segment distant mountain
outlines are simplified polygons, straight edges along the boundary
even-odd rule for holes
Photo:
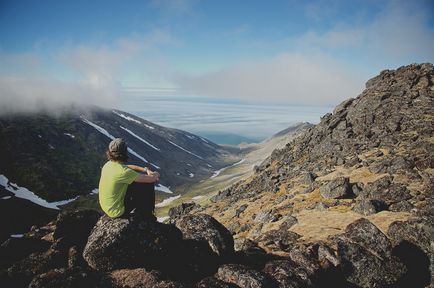
[[[109,142],[116,137],[123,137],[129,145],[130,163],[148,167],[159,172],[161,176],[161,183],[156,189],[162,193],[183,192],[177,191],[177,187],[188,182],[193,182],[211,176],[215,171],[226,165],[237,161],[230,148],[224,148],[206,139],[184,131],[160,126],[125,112],[117,110],[104,110],[96,108],[86,111],[72,111],[59,117],[54,117],[46,114],[5,116],[0,116],[0,174],[4,175],[11,182],[28,189],[49,202],[74,198],[79,195],[90,194],[98,185],[100,170],[106,160],[105,153]]]

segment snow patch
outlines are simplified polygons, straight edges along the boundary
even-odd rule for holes
[[[92,190],[90,194],[91,195],[95,195],[99,194],[99,190],[100,189],[96,188]]]
[[[5,196],[0,199],[2,200],[7,200],[11,198],[13,196]]]
[[[14,197],[25,199],[30,201],[36,204],[47,208],[59,210],[60,209],[58,206],[64,205],[74,201],[78,198],[78,196],[74,198],[60,201],[52,202],[48,202],[27,189],[19,186],[14,183],[10,183],[9,179],[5,176],[0,174],[0,185],[10,192],[11,192],[16,196]]]
[[[153,145],[136,134],[130,130],[124,127],[120,126],[120,128],[124,130],[136,138],[149,146],[154,149],[158,151],[160,151],[160,149]]]
[[[229,168],[243,163],[244,161],[245,163],[245,159],[241,159],[241,160],[231,165],[227,166],[215,171],[213,175],[209,178],[214,178],[218,176],[219,176],[220,173]]]
[[[108,131],[92,122],[88,120],[82,116],[80,116],[85,123],[93,127],[98,131],[112,140],[116,138],[108,132]],[[157,169],[160,169],[160,167],[154,164],[149,162],[143,157],[136,152],[130,148],[128,148],[128,152],[141,160],[146,163],[149,163]]]
[[[38,136],[39,138],[43,138],[42,137],[39,133]]]
[[[112,112],[120,117],[121,117],[129,121],[135,122],[139,124],[143,124],[141,122],[133,118],[122,113],[120,113],[114,110],[112,110]]]
[[[202,141],[209,144],[209,142],[205,139],[201,137],[200,137]]]
[[[49,148],[53,150],[56,148],[52,145],[50,144],[49,144],[48,143]]]
[[[182,150],[198,158],[203,160],[204,159],[200,156],[184,148],[169,140],[168,141],[168,142]]]
[[[155,187],[155,190],[166,193],[173,194],[173,191],[172,191],[167,187],[161,184],[157,184]]]
[[[75,135],[68,133],[62,133],[65,135],[73,139],[75,138]]]
[[[141,124],[150,129],[155,129],[154,127],[141,122],[138,120],[126,115],[122,113],[120,113],[114,110],[112,110],[112,112],[120,117],[121,117],[127,120],[135,122],[139,124]]]
[[[82,121],[96,129],[98,131],[112,140],[116,138],[108,132],[108,131],[101,127],[88,120],[82,116],[80,116],[82,120]]]
[[[11,234],[10,237],[15,238],[20,238],[24,237],[24,234]]]
[[[161,217],[158,217],[157,220],[158,222],[163,223],[165,220],[169,219],[169,216],[165,216]]]
[[[161,202],[156,204],[155,207],[162,208],[160,207],[164,207],[166,206],[175,200],[181,197],[181,195],[177,195],[177,196],[170,197],[165,199]]]
[[[191,135],[186,134],[184,135],[190,139],[194,140],[197,138]]]
[[[192,200],[198,200],[203,198],[206,196],[200,195],[197,196],[193,197],[192,196]]]
[[[194,177],[194,174],[193,173],[189,173],[189,177],[192,178]]]

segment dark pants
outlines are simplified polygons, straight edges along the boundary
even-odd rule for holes
[[[125,211],[122,217],[128,217],[131,211],[135,208],[134,214],[137,216],[147,218],[155,218],[154,214],[155,204],[155,190],[154,183],[141,183],[133,182],[128,186],[125,197],[124,201]]]

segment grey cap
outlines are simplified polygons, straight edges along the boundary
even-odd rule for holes
[[[109,147],[109,151],[111,152],[123,154],[127,153],[127,145],[125,141],[121,138],[116,138],[110,142]]]

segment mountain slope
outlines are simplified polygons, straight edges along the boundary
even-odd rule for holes
[[[108,111],[95,108],[89,111],[75,111],[60,117],[53,117],[48,115],[16,116],[1,116],[0,122],[0,173],[5,175],[12,182],[29,189],[48,201],[55,201],[73,198],[79,195],[89,194],[98,184],[100,169],[105,162],[105,152],[109,143],[113,137],[123,137],[130,146],[130,162],[156,170],[161,174],[161,184],[156,190],[173,193],[178,186],[190,181],[198,181],[202,178],[211,176],[214,171],[229,163],[237,161],[237,156],[233,155],[229,148],[223,148],[201,137],[176,129],[165,128],[118,110]]]
[[[199,210],[211,214],[231,229],[236,236],[256,239],[260,235],[276,228],[290,215],[295,216],[299,222],[290,229],[309,241],[325,240],[329,237],[343,232],[347,224],[365,215],[385,230],[391,222],[418,216],[433,215],[434,167],[434,94],[434,68],[432,64],[414,64],[393,71],[387,70],[367,82],[365,91],[355,99],[350,99],[340,104],[333,112],[322,117],[321,122],[296,139],[281,150],[276,150],[257,170],[253,176],[219,193],[215,204],[209,204]]]
[[[283,148],[286,144],[312,126],[312,124],[306,123],[298,123],[276,134],[260,143],[243,145],[239,145],[239,150],[237,151],[242,159],[234,164],[231,164],[215,171],[213,175],[199,182],[191,183],[187,183],[182,187],[187,192],[181,197],[176,199],[168,205],[161,209],[157,209],[158,216],[166,216],[169,209],[184,202],[190,201],[194,201],[199,204],[205,202],[220,190],[224,189],[241,180],[249,176],[253,173],[255,167],[262,163],[266,158],[270,156],[273,150]]]

